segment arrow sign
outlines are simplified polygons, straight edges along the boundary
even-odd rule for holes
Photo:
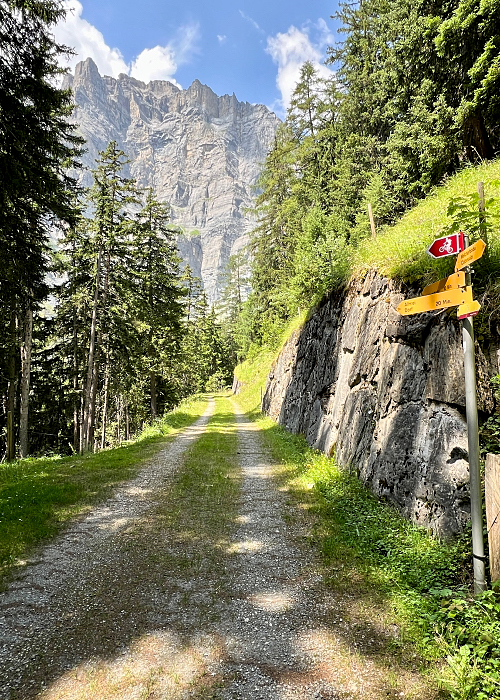
[[[472,302],[472,288],[468,287],[465,289],[453,289],[449,291],[431,294],[403,301],[398,305],[397,310],[401,315],[409,315],[456,306]]]
[[[472,302],[460,305],[457,310],[457,316],[459,320],[477,315],[481,307],[478,301],[472,301]]]
[[[470,265],[474,262],[481,258],[486,248],[486,243],[480,239],[464,250],[458,256],[456,261],[455,270],[457,271],[462,269]]]
[[[425,287],[422,292],[423,295],[427,295],[444,291],[465,287],[466,285],[464,272],[458,272],[447,277]]]
[[[427,249],[427,253],[432,257],[439,258],[457,254],[464,250],[464,236],[463,232],[460,232],[436,239]]]

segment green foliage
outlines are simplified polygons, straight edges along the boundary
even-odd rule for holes
[[[293,261],[294,273],[288,289],[287,302],[288,308],[293,309],[294,305],[307,308],[319,302],[324,295],[331,289],[339,286],[345,278],[349,267],[345,237],[341,233],[337,233],[334,220],[323,212],[318,206],[309,210],[303,219],[302,228],[297,238]]]
[[[441,686],[446,689],[453,700],[489,700],[498,696],[500,688],[500,592],[495,588],[478,595],[474,598],[469,597],[466,592],[459,592],[448,589],[439,589],[430,591],[436,603],[433,609],[427,616],[427,620],[446,655],[448,664],[442,673],[440,679]]]
[[[479,233],[484,221],[488,238],[488,256],[474,266],[477,271],[475,282],[483,285],[495,283],[494,271],[500,271],[500,239],[497,220],[500,197],[500,161],[496,160],[476,167],[469,167],[454,176],[401,218],[394,226],[385,228],[375,239],[365,239],[353,254],[353,270],[355,274],[360,274],[369,269],[377,269],[381,275],[411,283],[418,282],[423,285],[445,276],[453,271],[453,261],[450,257],[434,261],[425,251],[434,238],[459,229],[467,230],[470,225],[473,238]],[[477,208],[477,184],[480,180],[485,183],[486,212],[482,219]]]
[[[489,417],[483,424],[480,429],[480,438],[481,454],[486,455],[487,453],[500,454],[500,374],[493,377],[491,381],[494,388],[494,395],[496,407],[495,413]]]
[[[67,120],[72,111],[71,93],[56,86],[64,70],[60,67],[60,57],[68,51],[54,41],[53,26],[65,16],[64,5],[57,0],[0,0],[0,249],[3,253],[0,274],[0,300],[3,311],[0,317],[0,390],[2,409],[0,413],[0,435],[5,433],[8,412],[15,414],[24,320],[29,312],[38,307],[48,295],[47,275],[50,269],[50,240],[54,233],[74,222],[78,214],[78,207],[75,202],[76,180],[69,175],[69,168],[75,168],[83,140],[75,134],[76,125]]]
[[[63,71],[58,64],[60,56],[68,51],[53,40],[53,26],[65,16],[65,10],[57,0],[30,2],[24,0],[1,0],[0,5],[0,131],[0,245],[3,261],[0,277],[0,297],[5,303],[15,297],[19,302],[31,295],[39,301],[47,292],[45,277],[48,270],[48,252],[51,229],[60,227],[62,221],[71,222],[75,218],[74,196],[76,181],[68,175],[67,167],[77,167],[76,160],[83,140],[75,135],[76,126],[67,120],[72,111],[71,92],[55,87]]]
[[[253,345],[274,344],[282,329],[306,301],[311,305],[348,280],[352,261],[361,262],[365,242],[371,237],[367,208],[370,203],[379,233],[451,175],[468,164],[492,157],[499,147],[500,102],[498,98],[499,23],[498,1],[458,0],[429,3],[421,0],[366,0],[361,3],[342,3],[337,14],[345,40],[328,51],[336,74],[330,79],[321,79],[310,62],[303,66],[285,121],[277,133],[261,174],[257,204],[259,223],[252,235],[252,292],[243,311],[245,336],[238,341],[245,351]],[[403,241],[384,239],[380,253],[390,253],[379,267],[388,275],[411,281],[423,278],[428,270],[447,269],[449,264],[432,265],[424,261],[425,243],[439,227],[445,228],[446,213],[441,221],[434,221],[418,242],[413,234]],[[490,203],[480,225],[486,233],[492,220]],[[380,260],[378,239],[366,246]],[[472,212],[473,200],[454,214]],[[465,215],[461,228],[473,221]],[[491,249],[496,245],[496,236],[491,236]]]
[[[455,125],[465,136],[466,145],[482,157],[491,157],[499,146],[500,132],[498,124],[500,75],[500,3],[496,0],[489,0],[485,3],[478,0],[460,0],[454,8],[453,14],[440,25],[436,43],[440,55],[449,59],[453,66],[453,71],[459,74],[462,83],[457,108],[454,119]]]

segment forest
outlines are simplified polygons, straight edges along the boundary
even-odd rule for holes
[[[259,222],[252,239],[252,293],[239,320],[243,348],[277,345],[288,320],[318,303],[324,295],[343,287],[352,275],[367,265],[381,267],[381,258],[387,253],[382,240],[369,248],[371,235],[368,204],[371,208],[378,235],[455,172],[496,157],[500,146],[500,5],[497,0],[486,3],[472,0],[430,3],[423,1],[367,0],[361,3],[342,3],[337,17],[342,23],[343,41],[330,48],[325,60],[335,71],[330,80],[321,79],[311,63],[304,64],[287,113],[263,168],[257,202]],[[450,205],[451,226],[466,226],[473,237],[482,229],[498,228],[498,202],[487,196],[481,222],[478,218],[478,194],[463,197]],[[407,267],[396,274],[406,281],[416,281],[426,270],[416,268],[410,256]],[[493,254],[487,274],[490,280],[499,272],[498,260]]]
[[[180,261],[174,240],[179,231],[169,223],[169,206],[124,175],[127,156],[113,141],[100,155],[93,172],[93,186],[85,192],[78,184],[79,157],[85,147],[71,119],[72,93],[56,86],[63,71],[58,60],[68,49],[55,43],[50,29],[65,12],[58,0],[0,0],[0,247],[4,259],[0,275],[0,296],[2,300],[0,454],[6,460],[33,454],[93,451],[121,443],[190,393],[228,385],[235,363],[262,346],[275,347],[289,320],[347,282],[371,233],[367,208],[370,203],[378,231],[392,223],[450,175],[472,164],[496,157],[500,143],[500,1],[465,0],[442,2],[379,0],[340,4],[342,38],[323,58],[334,70],[331,80],[320,78],[311,63],[304,64],[286,118],[279,128],[256,188],[257,223],[247,256],[232,257],[225,275],[225,292],[217,309],[209,308],[200,283]],[[498,202],[488,200],[476,226],[495,227]],[[497,270],[494,258],[485,283],[494,289]],[[251,295],[245,300],[247,261],[251,266]]]

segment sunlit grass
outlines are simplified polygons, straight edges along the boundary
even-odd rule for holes
[[[108,497],[114,487],[135,475],[147,459],[154,455],[165,441],[174,436],[178,430],[190,424],[204,412],[208,401],[204,398],[186,400],[176,409],[146,428],[136,440],[124,444],[120,447],[84,456],[29,458],[0,465],[0,580],[21,560],[34,545],[58,532],[63,525],[78,514],[83,512],[93,504]]]
[[[424,285],[430,281],[434,281],[453,272],[454,257],[435,260],[426,254],[426,250],[433,240],[440,235],[451,220],[447,215],[447,210],[450,199],[476,193],[479,180],[485,182],[485,198],[500,198],[500,159],[477,167],[469,167],[451,178],[442,186],[402,217],[398,223],[381,231],[375,239],[370,238],[364,241],[355,253],[353,261],[353,273],[356,277],[370,269],[376,269],[381,275],[407,282],[420,282]],[[500,231],[489,239],[489,251],[492,262],[500,267]]]

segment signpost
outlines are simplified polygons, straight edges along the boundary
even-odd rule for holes
[[[401,302],[396,309],[402,315],[408,315],[458,306],[457,314],[463,325],[463,337],[468,448],[468,456],[470,476],[470,485],[474,586],[475,594],[486,589],[482,510],[482,501],[479,464],[479,443],[474,340],[473,318],[480,309],[480,304],[472,298],[471,274],[470,265],[482,257],[487,244],[479,240],[469,247],[467,235],[461,233],[437,239],[427,249],[428,254],[435,258],[457,255],[455,273],[424,288],[423,296]]]
[[[462,288],[466,287],[465,272],[458,272],[427,286],[423,289],[422,294],[425,295],[432,294],[453,289]]]
[[[455,271],[461,270],[481,258],[484,253],[486,245],[481,239],[475,243],[464,250],[458,255],[455,267]]]

